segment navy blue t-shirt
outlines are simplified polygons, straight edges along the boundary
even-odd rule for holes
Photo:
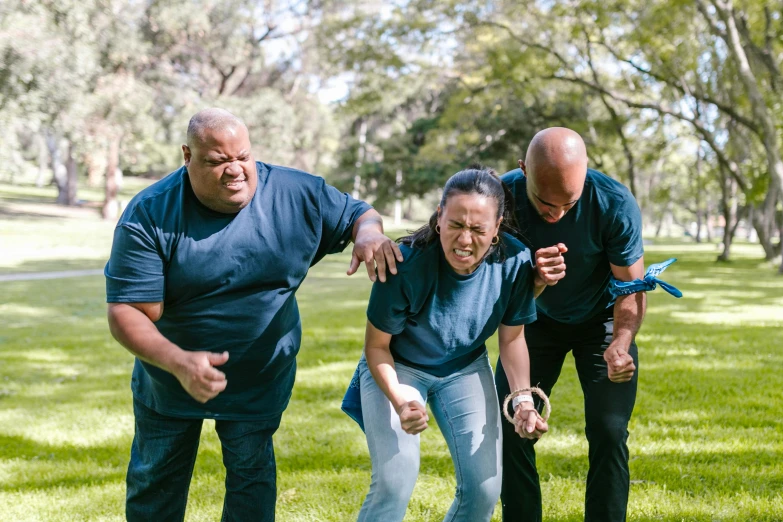
[[[500,233],[507,257],[502,263],[496,255],[489,256],[470,275],[457,274],[446,261],[440,242],[435,242],[423,248],[413,248],[401,244],[405,262],[398,264],[398,274],[389,276],[386,283],[375,282],[367,309],[367,318],[374,327],[392,335],[390,347],[394,359],[439,377],[447,376],[467,366],[485,352],[485,342],[497,329],[501,323],[510,326],[526,324],[535,321],[536,315],[533,293],[533,271],[530,249],[508,234]]]
[[[131,380],[134,397],[161,414],[189,418],[218,418],[230,420],[272,419],[287,407],[295,377],[295,358],[301,342],[301,323],[295,295],[309,268],[329,253],[341,252],[350,241],[354,223],[370,207],[326,184],[323,179],[303,172],[257,162],[258,186],[250,203],[237,214],[220,214],[201,204],[193,193],[185,166],[137,194],[124,212],[116,228],[111,256],[105,270],[108,303],[164,302],[163,316],[155,324],[162,335],[183,349],[192,351],[229,352],[229,361],[218,368],[227,375],[227,388],[203,405],[189,396],[172,374],[137,359]]]
[[[549,223],[542,219],[529,200],[526,191],[526,178],[520,168],[504,174],[501,179],[509,186],[515,197],[516,209],[515,215],[519,223],[523,239],[534,251],[564,242],[569,251],[564,255],[567,275],[555,285],[546,288],[536,300],[538,312],[557,321],[570,324],[582,323],[598,315],[614,302],[608,288],[611,274],[610,263],[619,266],[630,266],[643,256],[642,228],[641,215],[637,202],[625,186],[600,172],[588,169],[583,193],[572,209],[557,223]]]

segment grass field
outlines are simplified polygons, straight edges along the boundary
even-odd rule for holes
[[[647,264],[673,256],[681,259],[663,275],[686,294],[680,301],[660,291],[650,294],[648,316],[638,338],[641,359],[639,393],[630,431],[632,485],[628,519],[636,521],[783,521],[783,278],[761,260],[757,245],[737,245],[733,263],[716,264],[716,246],[672,243],[647,246]],[[0,521],[123,520],[124,476],[133,429],[129,380],[133,358],[112,339],[106,326],[103,277],[0,283]],[[347,521],[355,518],[369,483],[369,460],[362,432],[338,408],[360,352],[369,282],[363,274],[346,277],[348,254],[331,256],[314,268],[298,295],[305,331],[294,395],[275,440],[279,473],[278,521]],[[0,184],[0,273],[102,267],[108,253],[113,226],[85,216],[56,217],[18,211],[22,204],[39,203],[49,192],[21,192]],[[551,431],[538,446],[546,521],[581,521],[587,459],[579,388],[571,358],[552,396]],[[406,521],[437,521],[445,514],[453,494],[453,470],[446,445],[434,426],[422,435],[422,470]],[[223,466],[212,422],[206,422],[190,494],[186,520],[219,520],[222,501]]]

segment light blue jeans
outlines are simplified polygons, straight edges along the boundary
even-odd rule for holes
[[[441,378],[399,363],[395,364],[399,382],[410,387],[408,400],[427,401],[450,450],[455,469],[457,486],[454,500],[444,520],[450,522],[478,522],[490,520],[501,492],[502,468],[502,435],[500,423],[500,412],[491,369],[486,353],[464,369]],[[374,381],[366,362],[363,358],[360,363],[361,397],[367,441],[372,463],[371,485],[358,517],[359,522],[389,522],[402,521],[418,475],[420,459],[420,435],[409,435],[401,429],[399,417],[389,401]]]

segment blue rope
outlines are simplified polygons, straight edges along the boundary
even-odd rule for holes
[[[660,274],[678,259],[672,258],[663,262],[650,265],[647,270],[643,279],[638,279],[631,281],[619,281],[612,275],[610,279],[610,284],[609,289],[613,297],[617,297],[643,291],[650,291],[655,290],[658,284],[667,292],[677,298],[681,298],[683,294],[679,289],[657,277]]]

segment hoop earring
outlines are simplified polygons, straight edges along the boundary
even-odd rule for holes
[[[499,241],[499,236],[494,236],[494,238],[492,240],[491,244],[494,246],[498,244],[500,240]]]
[[[440,235],[440,228],[439,224],[436,224],[435,229],[436,234]]]

